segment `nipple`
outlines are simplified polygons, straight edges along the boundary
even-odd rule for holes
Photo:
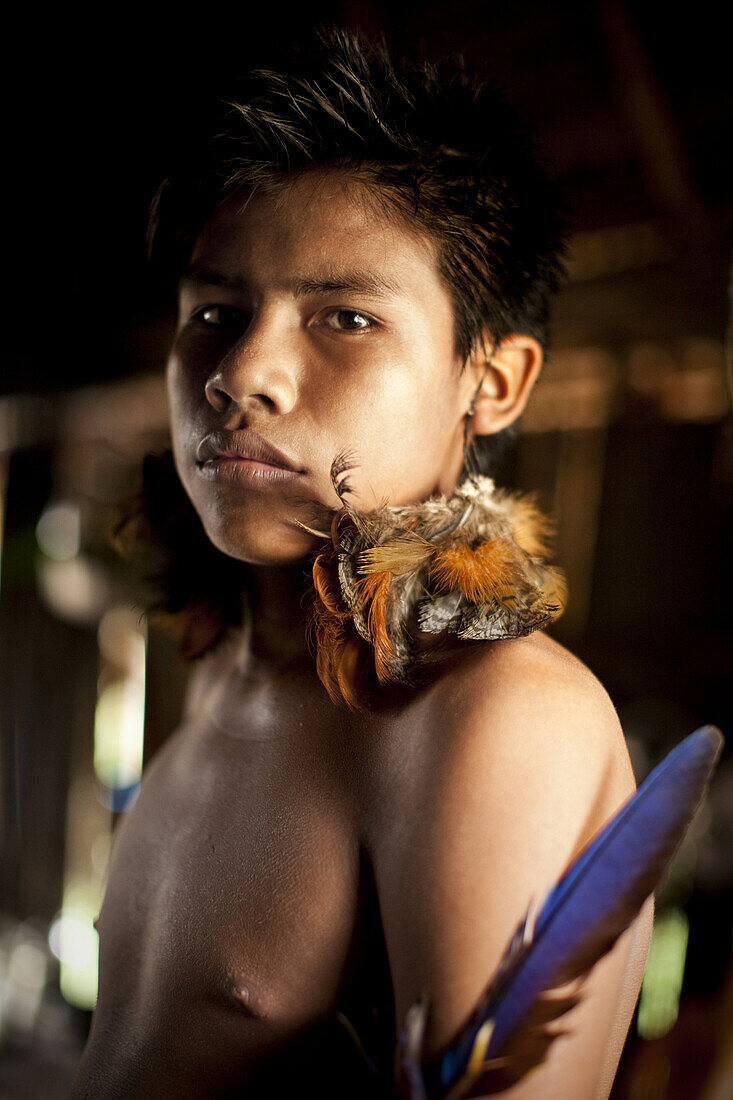
[[[230,1004],[236,1009],[251,1017],[257,1017],[261,1016],[261,1012],[257,1006],[256,1000],[251,986],[240,981],[238,979],[232,978],[229,983],[228,996]]]

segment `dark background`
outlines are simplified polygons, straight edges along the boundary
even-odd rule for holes
[[[501,470],[504,482],[538,490],[559,519],[558,557],[568,572],[572,602],[554,633],[602,679],[620,713],[638,780],[670,746],[705,721],[733,736],[733,651],[730,585],[733,449],[725,352],[733,213],[729,35],[716,4],[701,2],[679,14],[651,2],[387,4],[364,1],[287,9],[210,3],[200,10],[156,6],[14,12],[6,21],[6,104],[5,303],[0,391],[0,455],[4,455],[5,521],[0,598],[3,864],[0,905],[6,936],[28,926],[42,939],[61,902],[69,816],[77,812],[68,791],[89,764],[98,661],[95,616],[66,619],[39,596],[35,524],[48,503],[63,496],[83,502],[83,550],[100,566],[114,595],[118,568],[105,542],[114,500],[131,485],[145,450],[165,442],[165,410],[160,382],[171,326],[170,303],[145,266],[145,226],[148,204],[202,102],[250,65],[267,65],[283,42],[330,18],[385,35],[394,52],[434,58],[455,50],[489,71],[528,123],[568,201],[572,276],[557,305],[552,351],[516,453]],[[711,1069],[729,992],[733,893],[730,749],[728,745],[699,837],[666,897],[689,916],[690,933],[680,1014],[673,1031],[651,1043],[631,1035],[613,1096],[694,1096]],[[24,1034],[0,1024],[0,1096],[61,1096],[89,1019],[54,1000],[53,969],[41,1012]],[[183,674],[164,635],[150,631],[145,756],[149,756],[177,720]]]
[[[478,3],[382,5],[364,2],[305,5],[290,9],[249,5],[212,4],[184,18],[178,9],[119,7],[114,18],[64,6],[32,27],[30,17],[12,16],[6,51],[19,54],[20,68],[6,99],[11,152],[7,228],[14,239],[8,275],[20,298],[7,325],[3,391],[64,387],[154,368],[161,351],[156,338],[161,303],[145,272],[144,227],[148,204],[204,95],[227,85],[231,75],[252,64],[267,64],[284,38],[296,38],[316,21],[334,17],[373,33],[383,28],[394,51],[429,56],[460,50],[473,64],[485,64],[534,130],[567,197],[574,229],[581,231],[662,219],[668,231],[666,260],[616,286],[592,290],[567,301],[559,316],[560,336],[578,343],[589,338],[615,342],[707,330],[720,334],[725,316],[724,282],[730,236],[730,78],[727,34],[713,3],[704,2],[675,17],[660,4],[586,3]]]

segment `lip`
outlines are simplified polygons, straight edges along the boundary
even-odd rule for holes
[[[200,474],[208,480],[223,483],[229,483],[261,488],[300,478],[300,472],[269,464],[258,462],[244,458],[217,457],[198,465]]]
[[[269,443],[251,428],[237,431],[213,431],[202,440],[197,449],[197,462],[202,472],[210,474],[226,474],[228,478],[244,476],[248,479],[282,480],[286,476],[298,476],[304,472],[285,454]]]

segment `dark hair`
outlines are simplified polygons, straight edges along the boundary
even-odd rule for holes
[[[332,26],[317,28],[308,42],[289,49],[276,68],[255,70],[246,75],[232,95],[209,104],[153,200],[148,229],[149,257],[173,278],[183,273],[200,230],[217,207],[235,194],[255,189],[278,190],[308,171],[338,170],[361,179],[382,213],[421,229],[437,243],[439,270],[453,303],[456,352],[465,360],[486,335],[495,343],[514,331],[529,334],[546,347],[549,301],[562,276],[562,237],[558,197],[511,109],[487,79],[469,71],[461,56],[436,62],[405,60],[394,66],[383,37],[372,43],[360,32]],[[472,446],[471,467],[488,474],[517,429],[516,423],[494,435],[480,437]],[[145,528],[163,539],[166,528],[153,513],[164,497],[148,492]],[[179,611],[196,589],[177,576],[175,599],[162,601],[172,611]],[[153,467],[148,467],[148,490],[155,481]],[[188,650],[206,650],[194,638]],[[163,572],[171,580],[170,553]],[[161,472],[169,479],[173,471],[169,462]],[[190,504],[191,522],[201,526]]]
[[[152,205],[148,236],[150,257],[165,261],[171,271],[180,274],[204,223],[222,201],[243,189],[276,187],[311,169],[344,170],[362,179],[387,215],[401,217],[433,237],[439,246],[439,269],[454,303],[456,351],[465,359],[487,330],[495,341],[514,331],[531,335],[546,345],[549,300],[561,277],[562,238],[558,196],[508,104],[485,78],[469,71],[462,56],[433,63],[404,60],[395,68],[383,38],[371,43],[359,30],[319,26],[309,41],[287,52],[278,71],[258,69],[246,75],[234,96],[211,103],[196,137],[189,135],[183,155],[159,189]]]

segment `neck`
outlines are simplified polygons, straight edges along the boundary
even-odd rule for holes
[[[306,641],[306,625],[307,611],[303,596],[312,584],[310,570],[306,562],[300,561],[287,565],[269,566],[251,565],[249,572],[248,594],[251,612],[251,629],[248,633],[247,646],[247,660],[263,671],[276,671],[294,662],[307,661],[313,663]]]

